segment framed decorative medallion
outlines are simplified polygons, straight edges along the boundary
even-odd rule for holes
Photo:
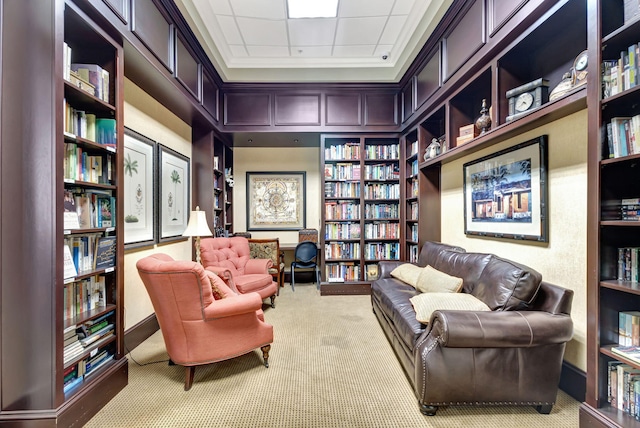
[[[247,172],[247,230],[298,230],[306,227],[306,172]]]

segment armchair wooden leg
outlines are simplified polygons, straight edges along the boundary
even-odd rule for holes
[[[268,345],[262,346],[261,349],[263,353],[263,358],[265,367],[268,368],[269,366],[268,362],[269,354],[269,353],[271,346],[269,343]]]
[[[275,300],[276,296],[275,294],[271,296],[270,295],[271,307],[274,308],[275,308]]]
[[[190,390],[191,387],[193,382],[195,369],[195,366],[186,366],[185,369],[185,383],[184,390],[186,391]]]

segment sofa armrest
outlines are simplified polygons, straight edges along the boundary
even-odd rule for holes
[[[262,299],[258,293],[254,292],[240,295],[236,295],[217,300],[204,309],[204,320],[212,320],[227,317],[240,315],[248,313],[253,313],[262,308]]]
[[[379,273],[379,279],[387,278],[391,278],[390,273],[397,267],[408,262],[401,261],[378,261]]]
[[[570,340],[573,334],[573,324],[570,316],[552,314],[541,311],[491,311],[485,312],[463,311],[443,311],[434,311],[425,335],[436,335],[442,347],[461,348],[493,348],[526,347],[565,343]]]
[[[245,274],[268,274],[268,269],[274,265],[271,259],[249,259],[245,266]]]

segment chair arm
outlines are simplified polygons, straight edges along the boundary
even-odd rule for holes
[[[245,266],[245,274],[259,274],[263,273],[266,274],[268,273],[268,269],[272,267],[273,263],[271,259],[249,259]]]
[[[463,311],[442,311],[434,311],[425,335],[435,335],[442,347],[461,348],[487,348],[528,347],[564,343],[570,340],[573,334],[573,324],[570,316],[562,314],[558,315],[540,311],[489,311],[485,312]]]
[[[397,267],[408,262],[396,261],[378,261],[379,271],[379,275],[378,279],[391,278],[390,273]]]
[[[262,308],[262,299],[258,293],[253,292],[246,294],[236,295],[217,300],[204,309],[204,315],[205,321],[244,314],[254,312]]]
[[[214,273],[221,278],[230,289],[236,294],[240,294],[235,285],[233,279],[233,275],[231,271],[223,267],[211,266],[207,266],[205,269]]]

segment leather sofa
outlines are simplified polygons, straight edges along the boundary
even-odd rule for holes
[[[491,309],[485,312],[440,310],[434,311],[427,325],[418,321],[410,298],[420,293],[412,286],[391,276],[391,271],[404,262],[388,261],[379,263],[380,276],[371,285],[371,299],[374,312],[414,389],[422,414],[435,415],[439,406],[458,405],[532,405],[539,413],[548,414],[555,403],[566,342],[572,338],[573,325],[570,315],[573,291],[542,281],[541,275],[529,267],[489,254],[466,252],[463,248],[427,241],[421,249],[417,265],[423,267],[429,265],[440,271],[463,279],[462,293],[469,293],[485,303]]]

